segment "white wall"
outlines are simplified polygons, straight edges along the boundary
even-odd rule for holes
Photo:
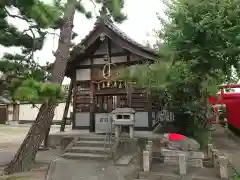
[[[36,117],[38,113],[39,109],[35,107],[33,108],[32,109],[32,104],[20,104],[19,114],[19,118],[20,122],[22,120],[27,120],[31,121],[35,120]],[[53,121],[55,120],[56,122],[56,120],[58,121],[62,119],[63,114],[65,106],[65,103],[61,103],[56,107],[55,112],[55,117],[54,115]],[[73,109],[72,105],[70,105],[68,113],[68,117],[70,117],[70,111],[71,113]],[[42,105],[40,104],[36,104],[37,107],[39,107]]]

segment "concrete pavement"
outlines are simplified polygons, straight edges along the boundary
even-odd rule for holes
[[[25,125],[0,125],[0,166],[3,166],[10,162],[14,155],[24,139],[31,125],[27,124],[28,125],[24,124]],[[52,126],[51,129],[50,133],[54,133],[59,131],[60,130],[60,126]]]
[[[129,178],[125,177],[131,175],[131,174],[135,169],[136,168],[133,164],[128,166],[119,166],[117,167],[113,165],[111,161],[104,161],[100,162],[88,160],[69,160],[60,158],[55,161],[55,162],[51,164],[47,178],[47,180],[67,180],[65,179],[74,180],[124,180]]]

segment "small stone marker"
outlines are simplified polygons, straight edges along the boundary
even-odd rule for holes
[[[220,177],[224,179],[228,179],[228,162],[227,158],[223,156],[219,156],[219,160],[220,172]]]
[[[218,159],[217,155],[218,151],[217,149],[212,149],[212,161],[213,167],[216,167],[218,164]]]
[[[207,156],[210,158],[212,157],[212,153],[213,145],[212,144],[208,144]]]
[[[144,172],[149,172],[150,170],[150,158],[149,151],[143,151],[143,168]]]
[[[179,174],[182,175],[186,175],[187,171],[186,173],[187,169],[186,171],[187,168],[186,159],[187,161],[186,156],[185,154],[179,154],[178,158],[179,170]]]

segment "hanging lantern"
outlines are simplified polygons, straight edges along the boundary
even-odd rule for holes
[[[110,85],[110,81],[107,82],[107,86],[109,89]]]

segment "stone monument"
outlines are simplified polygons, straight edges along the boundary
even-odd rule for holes
[[[131,108],[116,108],[116,109],[112,111],[112,117],[113,123],[115,127],[115,134],[116,138],[119,138],[121,133],[122,126],[128,126],[129,128],[129,134],[130,138],[132,138],[134,137],[134,133],[135,115],[135,110],[134,110]]]

